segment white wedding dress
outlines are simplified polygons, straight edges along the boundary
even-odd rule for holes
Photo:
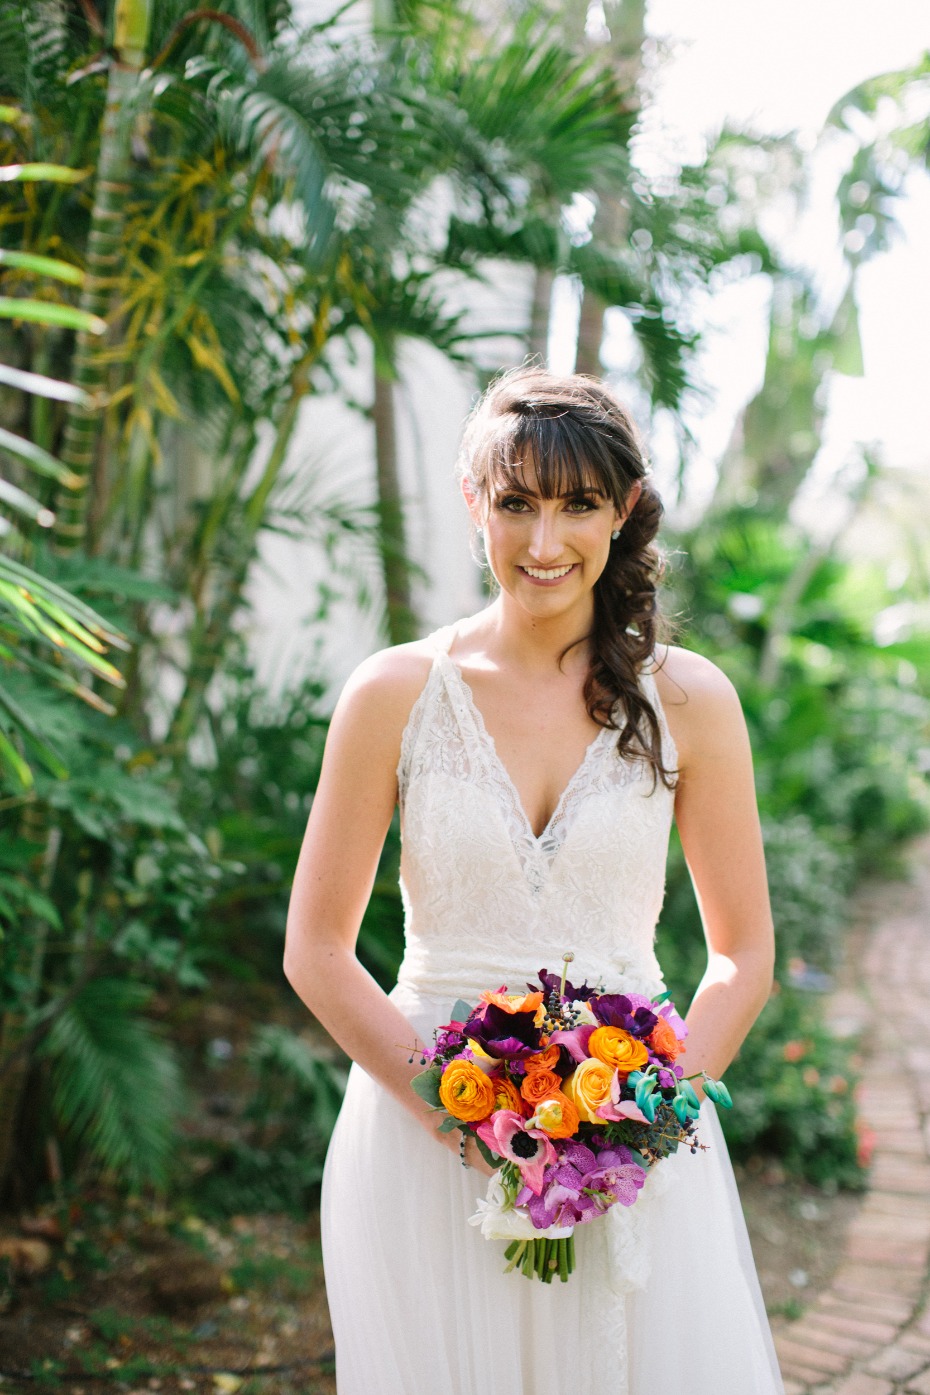
[[[575,1230],[577,1267],[568,1283],[547,1285],[504,1270],[504,1242],[486,1240],[469,1222],[487,1180],[437,1143],[365,1073],[354,1065],[325,1166],[322,1202],[323,1261],[335,1339],[338,1395],[544,1395],[569,1389],[585,1395],[775,1395],[783,1390],[732,1172],[713,1106],[705,1101],[699,1124],[704,1153],[682,1152],[653,1169],[637,1203]],[[392,998],[426,1042],[459,997],[473,1003],[485,988],[519,991],[543,968],[557,972],[566,949],[574,953],[570,979],[653,995],[664,988],[652,941],[663,894],[673,795],[643,763],[618,759],[615,731],[597,733],[542,835],[535,837],[466,683],[449,653],[454,628],[432,635],[436,659],[405,730],[398,772],[403,842],[401,871],[407,947]],[[675,753],[652,676],[643,673],[640,683],[659,715],[666,764],[674,769]]]

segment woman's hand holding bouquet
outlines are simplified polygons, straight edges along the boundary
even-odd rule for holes
[[[412,1081],[417,1093],[444,1114],[440,1131],[463,1130],[463,1144],[471,1132],[488,1164],[496,1168],[474,1222],[487,1238],[506,1239],[508,1267],[549,1283],[556,1273],[564,1283],[574,1267],[573,1228],[601,1217],[615,1204],[633,1206],[645,1182],[648,1169],[684,1144],[696,1153],[699,1145],[694,1128],[701,1102],[677,1058],[685,1051],[686,1027],[666,993],[652,1000],[635,993],[603,993],[567,982],[568,953],[560,980],[543,969],[527,993],[485,992],[476,1008],[459,1000],[424,1058],[428,1068]],[[701,1072],[704,1093],[727,1108],[732,1103],[725,1086]]]

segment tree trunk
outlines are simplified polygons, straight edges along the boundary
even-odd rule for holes
[[[396,421],[393,378],[379,361],[376,351],[374,375],[374,399],[371,413],[375,439],[377,494],[377,509],[379,524],[379,541],[386,600],[386,617],[388,636],[392,645],[414,640],[418,634],[417,618],[413,611],[411,593],[411,568],[407,550],[405,522],[397,460]]]
[[[126,109],[145,59],[152,0],[117,0],[115,19],[115,56],[111,59],[86,258],[86,273],[80,304],[88,312],[105,319],[110,305],[113,278],[120,264],[122,238],[129,190],[127,182],[130,165],[130,124]],[[68,409],[60,458],[76,479],[75,485],[59,490],[53,542],[58,553],[69,554],[82,548],[86,537],[90,486],[102,414],[98,400],[88,407],[72,404]],[[77,335],[71,380],[99,400],[105,384],[105,371],[93,336],[81,330]]]
[[[544,367],[548,361],[548,344],[552,291],[554,276],[553,271],[547,268],[536,268],[534,278],[530,323],[527,336],[527,352],[538,359]]]
[[[577,373],[598,377],[602,374],[603,368],[600,355],[603,338],[603,327],[605,307],[604,303],[598,295],[589,289],[583,289],[581,303],[575,369]]]

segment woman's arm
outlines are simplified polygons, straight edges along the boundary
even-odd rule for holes
[[[342,1048],[447,1148],[458,1150],[458,1136],[438,1134],[434,1115],[409,1085],[421,1068],[417,1054],[413,1064],[408,1061],[417,1039],[411,1025],[355,957],[357,934],[368,901],[397,796],[396,771],[404,725],[429,671],[429,657],[420,645],[407,645],[372,656],[354,673],[339,700],[330,727],[319,780],[299,858],[288,911],[284,971],[294,990]]]
[[[675,816],[701,914],[708,950],[708,965],[688,1013],[687,1074],[704,1070],[717,1079],[733,1059],[771,991],[774,956],[774,937],[748,735],[738,696],[725,674],[703,657],[682,649],[669,649],[667,662],[659,675],[660,694],[679,753],[680,780],[675,803]]]

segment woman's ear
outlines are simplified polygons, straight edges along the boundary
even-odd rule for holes
[[[476,528],[481,528],[483,521],[481,504],[472,484],[467,475],[462,475],[460,482],[461,491],[473,523]]]
[[[642,493],[643,485],[641,480],[635,480],[627,495],[622,508],[615,512],[615,527],[620,528],[625,522],[636,505]]]

